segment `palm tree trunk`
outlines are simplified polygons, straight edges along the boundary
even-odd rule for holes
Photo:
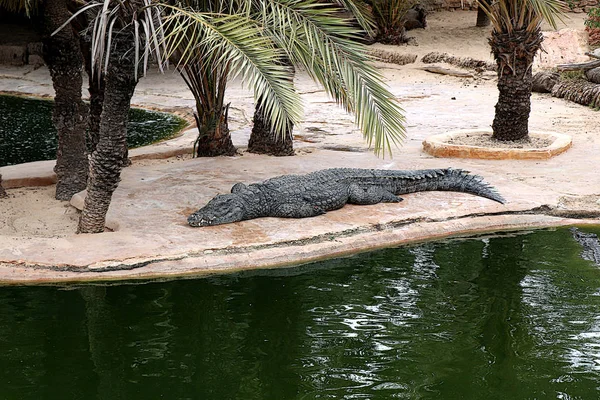
[[[528,123],[531,106],[532,73],[528,65],[517,61],[513,71],[503,73],[498,79],[499,98],[496,107],[495,117],[492,125],[493,131],[493,138],[503,141],[514,141],[526,138],[528,137]]]
[[[229,104],[216,110],[202,111],[202,115],[195,111],[194,115],[198,129],[199,135],[195,143],[196,157],[202,157],[229,156],[235,155],[237,150],[233,144],[228,125],[228,112]],[[197,107],[198,111],[203,108]]]
[[[253,119],[253,126],[249,140],[248,147],[248,152],[259,154],[265,154],[277,156],[294,156],[293,141],[293,126],[291,122],[284,133],[278,135],[273,128],[269,120],[264,114],[262,105],[260,102],[256,104]],[[284,64],[291,70],[292,76],[296,72],[291,60],[286,59]]]
[[[533,80],[531,67],[535,53],[539,50],[543,38],[539,27],[536,32],[530,33],[523,31],[516,31],[511,34],[493,32],[490,42],[498,67],[498,83],[499,97],[495,109],[495,117],[492,125],[494,138],[501,141],[513,141],[528,138],[528,123],[531,106],[531,96]]]
[[[210,63],[199,61],[187,62],[178,68],[184,81],[191,91],[196,101],[196,111],[194,115],[199,134],[195,142],[195,155],[199,157],[211,157],[225,155],[235,155],[237,150],[233,144],[228,126],[228,113],[229,105],[224,103],[224,99],[229,69],[220,70],[214,69],[207,71],[205,66]],[[178,63],[181,56],[179,52],[172,56],[172,62]]]
[[[588,80],[593,83],[600,84],[600,67],[597,67],[592,69],[585,72],[585,75]]]
[[[248,151],[252,153],[263,154],[267,154],[277,156],[294,156],[292,131],[293,127],[291,126],[287,129],[284,135],[278,135],[271,129],[271,125],[259,106],[255,108],[253,120],[253,126],[248,145]]]
[[[93,152],[96,148],[100,139],[100,126],[102,110],[103,109],[105,82],[104,77],[97,78],[95,77],[90,77],[89,82],[90,106],[88,130],[88,139],[89,143],[88,148],[90,152]]]
[[[55,92],[55,103],[52,120],[58,135],[57,163],[54,169],[57,175],[56,198],[60,200],[70,200],[72,195],[84,189],[87,181],[88,164],[85,140],[85,131],[87,123],[87,107],[83,101],[81,96],[83,62],[78,40],[70,25],[51,36],[49,35],[70,17],[65,0],[48,0],[45,4],[43,13],[45,27],[44,52],[44,58],[50,72]]]
[[[103,72],[97,71],[94,72],[91,63],[91,36],[89,33],[81,37],[80,41],[82,53],[84,57],[84,64],[86,72],[88,76],[88,91],[90,96],[89,101],[89,117],[87,133],[87,148],[91,155],[95,149],[99,141],[99,135],[102,107],[104,99],[104,93],[105,77]]]
[[[86,139],[87,143],[87,149],[90,154],[95,150],[100,138],[100,125],[102,109],[104,100],[105,80],[104,72],[98,71],[93,74],[91,62],[91,39],[89,33],[80,40],[82,52],[84,56],[84,63],[86,72],[88,76],[89,108],[89,116]],[[126,146],[123,158],[123,166],[130,166],[131,162],[128,157],[128,147]]]
[[[110,60],[106,74],[104,97],[99,132],[99,141],[90,159],[90,167],[85,204],[79,222],[78,233],[98,233],[104,231],[106,214],[108,210],[113,192],[117,188],[123,163],[123,157],[126,147],[126,132],[131,99],[137,84],[135,77],[135,62],[132,49],[134,45],[134,38],[132,28],[128,27],[120,31],[113,40],[113,48],[110,55]]]
[[[390,45],[400,45],[408,42],[409,38],[407,37],[406,30],[404,26],[397,26],[393,27],[378,27],[378,33],[375,40],[380,43]]]

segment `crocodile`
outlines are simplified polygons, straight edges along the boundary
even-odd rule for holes
[[[259,183],[248,184],[238,183],[233,186],[230,193],[217,195],[203,207],[188,217],[188,225],[195,227],[210,226],[263,217],[303,218],[317,216],[341,208],[346,204],[368,205],[384,202],[396,203],[404,200],[397,195],[425,191],[453,191],[469,193],[502,203],[506,202],[500,194],[480,177],[460,169],[390,170],[339,168],[332,168],[301,175],[285,175],[272,178]]]

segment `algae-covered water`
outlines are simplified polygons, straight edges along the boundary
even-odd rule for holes
[[[291,269],[237,274],[193,280],[118,286],[52,287],[3,287],[0,292],[0,398],[5,399],[377,399],[598,399],[600,390],[600,267],[580,256],[582,248],[568,229],[436,243],[380,251]]]
[[[51,121],[53,102],[48,100],[42,100],[12,96],[0,95],[0,167],[3,166],[35,161],[55,159],[57,145],[56,132]],[[171,114],[151,111],[140,109],[131,109],[129,115],[129,122],[127,128],[127,140],[129,148],[140,147],[172,136],[183,128],[187,124],[183,119]]]

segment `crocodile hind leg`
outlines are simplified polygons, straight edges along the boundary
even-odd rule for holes
[[[310,204],[306,202],[294,202],[292,203],[285,203],[278,206],[270,215],[274,217],[291,218],[303,218],[316,216],[324,214],[326,211],[322,207]]]
[[[369,205],[384,202],[388,202],[393,203],[402,201],[403,199],[397,196],[391,192],[379,186],[369,185],[368,186],[356,184],[351,184],[349,187],[349,192],[348,203],[360,205]]]

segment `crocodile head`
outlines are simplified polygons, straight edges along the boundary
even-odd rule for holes
[[[195,227],[200,227],[224,224],[240,221],[244,219],[245,211],[246,209],[242,200],[237,194],[226,194],[224,195],[218,195],[211,200],[202,208],[188,217],[188,225]]]

